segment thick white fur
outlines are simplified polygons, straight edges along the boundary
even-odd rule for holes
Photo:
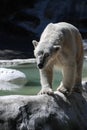
[[[59,23],[54,24],[52,23],[48,24],[42,34],[39,42],[33,41],[33,43],[35,47],[34,53],[37,61],[37,65],[41,68],[39,69],[40,73],[40,76],[42,88],[39,94],[47,93],[51,94],[52,92],[52,86],[53,70],[54,66],[60,67],[62,71],[63,79],[60,85],[57,90],[63,93],[71,93],[72,89],[73,89],[79,92],[81,91],[82,70],[83,60],[83,50],[81,34],[80,34],[78,29],[72,25],[64,22]],[[40,65],[44,64],[43,65],[43,66]]]

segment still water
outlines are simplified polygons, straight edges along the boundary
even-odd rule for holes
[[[39,72],[37,68],[36,64],[32,63],[34,64],[26,64],[14,67],[11,67],[11,69],[14,68],[12,69],[16,69],[23,72],[23,74],[24,72],[26,76],[28,81],[26,84],[18,89],[18,88],[14,90],[7,91],[6,89],[6,91],[0,90],[0,95],[16,95],[14,94],[23,95],[33,95],[37,94],[40,90],[41,88],[40,81]],[[56,89],[60,83],[62,78],[62,76],[61,72],[58,71],[54,71],[53,87],[53,90],[57,90]],[[86,79],[87,81],[87,61],[84,61],[83,72],[83,80],[84,80]]]

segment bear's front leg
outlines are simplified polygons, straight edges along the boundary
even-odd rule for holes
[[[75,63],[72,65],[67,65],[63,67],[63,72],[62,70],[63,74],[62,72],[63,76],[63,80],[60,85],[57,89],[57,91],[59,91],[66,95],[70,95],[74,86],[75,81],[75,77],[76,67]]]
[[[52,82],[53,72],[51,68],[45,68],[47,69],[42,69],[38,70],[40,71],[40,80],[42,88],[41,91],[37,94],[53,94],[52,87]]]

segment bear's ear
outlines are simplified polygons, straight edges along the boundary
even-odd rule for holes
[[[34,46],[34,49],[38,44],[39,43],[35,40],[32,41],[32,42]]]
[[[62,47],[59,45],[54,45],[53,48],[56,52],[57,51]]]

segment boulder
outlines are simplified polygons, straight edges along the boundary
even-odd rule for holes
[[[87,130],[87,84],[85,84],[85,90],[83,86],[83,90],[82,94],[76,93],[74,92],[69,96],[68,97],[59,92],[56,92],[52,95],[44,95],[26,96],[13,95],[7,96],[1,96],[0,99],[0,130],[77,130]]]
[[[19,85],[23,85],[26,84],[27,80],[26,75],[22,72],[15,69],[1,68],[0,69],[0,82],[8,82]]]

